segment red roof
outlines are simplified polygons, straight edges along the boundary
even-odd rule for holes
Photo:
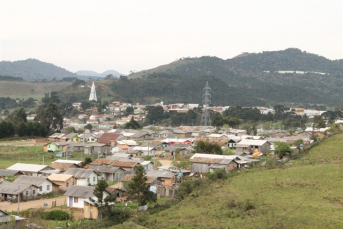
[[[111,142],[111,140],[112,140],[116,141],[118,138],[119,137],[122,135],[118,133],[105,133],[98,139],[98,143],[108,144],[108,146]]]

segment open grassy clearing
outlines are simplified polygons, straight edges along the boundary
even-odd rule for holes
[[[43,146],[11,146],[7,145],[5,146],[0,146],[0,169],[4,169],[16,163],[26,163],[39,164],[43,164],[43,155],[44,157],[44,164],[49,165],[53,161],[57,159],[66,159],[64,158],[56,158],[54,153],[43,152]],[[69,160],[84,160],[84,156],[82,152],[75,152],[70,154],[74,156]]]
[[[328,139],[311,150],[308,154],[297,160],[292,161],[281,168],[271,169],[259,168],[240,172],[239,176],[234,176],[224,181],[208,183],[198,190],[193,192],[189,197],[170,208],[154,215],[146,215],[146,220],[140,224],[149,228],[280,228],[340,228],[343,223],[343,176],[342,172],[343,166],[342,162],[343,156],[343,135],[339,134]]]
[[[26,82],[6,81],[1,81],[0,84],[0,97],[7,97],[25,99],[32,98],[36,99],[40,99],[44,97],[44,93],[61,90],[72,84],[71,82]]]

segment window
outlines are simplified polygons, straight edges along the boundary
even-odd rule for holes
[[[74,203],[78,203],[78,197],[74,197]]]
[[[39,189],[39,191],[42,191],[42,186],[40,186]]]
[[[69,185],[68,181],[66,184],[66,187],[70,186]]]
[[[50,185],[47,185],[47,191],[51,190],[50,189]]]
[[[95,182],[95,177],[93,177],[93,182]]]
[[[28,193],[30,192],[26,191],[26,195],[30,194]]]
[[[33,190],[33,195],[35,195],[35,190]]]
[[[90,178],[87,178],[87,182],[90,183]]]

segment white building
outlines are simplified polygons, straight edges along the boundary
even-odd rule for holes
[[[95,171],[91,169],[74,168],[70,168],[63,173],[72,175],[77,178],[77,182],[76,185],[81,186],[96,185],[98,182],[98,175]]]

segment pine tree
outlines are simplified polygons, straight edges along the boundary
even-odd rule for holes
[[[135,175],[132,180],[128,183],[127,191],[128,197],[132,199],[136,199],[138,202],[138,206],[142,206],[146,205],[149,201],[156,202],[156,194],[155,194],[149,190],[150,186],[147,182],[148,179],[145,174],[144,167],[142,166],[138,166],[135,171]]]

